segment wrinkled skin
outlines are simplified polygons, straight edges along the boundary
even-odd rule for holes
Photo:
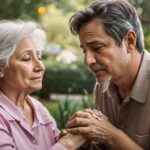
[[[68,127],[68,131],[72,133],[77,133],[83,135],[88,138],[92,140],[97,142],[104,143],[111,139],[114,133],[117,132],[117,128],[114,127],[109,121],[105,115],[96,117],[97,116],[93,116],[94,112],[95,113],[94,111],[90,109],[86,109],[86,110],[77,112],[71,117],[66,126],[67,129]]]

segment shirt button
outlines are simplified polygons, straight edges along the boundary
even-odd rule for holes
[[[36,139],[32,139],[31,141],[33,144],[37,144],[37,140]]]

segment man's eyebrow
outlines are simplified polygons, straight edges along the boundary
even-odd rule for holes
[[[96,40],[90,40],[92,41],[88,41],[87,44],[90,45],[99,45],[100,44],[104,45],[106,44],[102,41]]]
[[[93,40],[89,41],[85,44],[92,45],[106,45],[103,41]],[[83,48],[83,45],[80,45],[81,48]]]

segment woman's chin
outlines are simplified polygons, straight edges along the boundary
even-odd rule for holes
[[[35,86],[31,88],[32,92],[38,91],[42,89],[42,85],[38,85],[40,86]]]

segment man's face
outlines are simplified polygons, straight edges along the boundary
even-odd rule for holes
[[[5,70],[4,73],[5,74],[3,80],[4,86],[6,86],[8,88],[14,89],[18,91],[20,90],[21,91],[30,92],[35,90],[39,90],[42,86],[42,80],[44,72],[44,67],[41,61],[41,56],[40,51],[37,50],[35,45],[31,38],[23,38],[19,43],[15,51],[11,57],[10,56],[9,65]]]
[[[119,47],[116,43],[114,39],[105,32],[104,25],[97,19],[95,19],[91,21],[82,26],[79,33],[80,45],[83,50],[84,55],[85,53],[84,61],[86,65],[87,65],[94,75],[96,77],[97,81],[102,81],[110,79],[114,80],[112,81],[118,80],[125,74],[130,63],[130,58],[131,60],[130,54],[127,53],[126,43],[123,39],[122,45]]]

